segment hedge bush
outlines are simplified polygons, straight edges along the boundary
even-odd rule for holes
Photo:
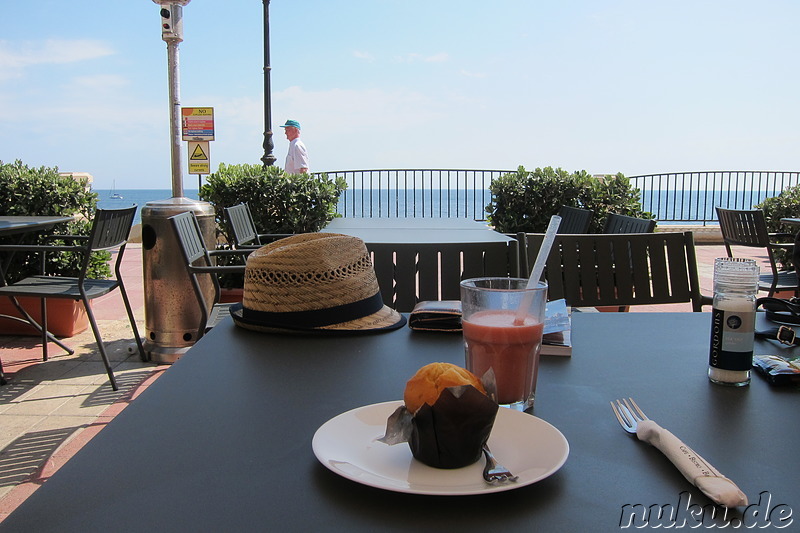
[[[800,218],[800,184],[795,186],[784,189],[778,196],[767,198],[756,206],[764,211],[768,231],[772,233],[794,233],[793,227],[788,227],[780,221],[783,218]],[[790,251],[784,250],[775,250],[775,256],[782,269],[792,269],[794,267]]]
[[[26,234],[21,244],[42,244],[44,236],[59,235],[89,235],[91,228],[91,221],[97,205],[98,195],[90,190],[87,180],[59,175],[57,167],[30,167],[17,159],[14,163],[0,163],[0,215],[31,216],[45,215],[76,216],[76,220],[67,224],[60,224],[49,230],[35,234]],[[77,277],[83,260],[82,255],[69,252],[47,254],[46,273]],[[12,282],[40,272],[40,257],[16,253],[8,267],[7,282]],[[92,255],[88,276],[99,278],[107,278],[112,274],[108,263],[111,257],[110,252],[97,252]],[[0,239],[3,244],[19,244],[18,235]],[[56,239],[48,239],[47,244],[59,245],[75,243]]]
[[[551,216],[563,206],[577,207],[590,210],[594,213],[589,232],[601,232],[608,214],[614,213],[643,218],[655,218],[652,214],[642,210],[639,190],[632,188],[628,179],[620,173],[613,176],[593,177],[583,170],[570,173],[560,168],[546,167],[528,171],[520,165],[517,171],[504,175],[493,181],[490,187],[492,201],[486,209],[488,221],[500,232],[509,233],[523,232],[540,233],[546,230]]]
[[[228,242],[233,242],[224,213],[224,208],[244,202],[249,204],[257,230],[261,233],[301,233],[319,231],[335,216],[340,193],[347,187],[343,178],[332,180],[325,175],[299,174],[286,174],[281,168],[273,166],[265,168],[260,164],[245,164],[227,165],[222,162],[216,172],[209,176],[206,183],[200,187],[199,197],[213,205],[219,231],[223,234]]]

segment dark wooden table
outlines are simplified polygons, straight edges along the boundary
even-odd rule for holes
[[[74,218],[70,216],[0,216],[0,237],[15,235],[23,236],[28,233],[49,229],[58,224],[71,221]],[[8,263],[13,255],[13,251],[0,261],[0,286],[5,286],[5,273]],[[3,373],[2,362],[0,359],[0,386],[6,383]],[[16,320],[23,320],[18,318],[7,315],[0,315],[0,318]],[[62,346],[60,341],[56,341]]]
[[[4,236],[48,229],[58,224],[71,221],[74,218],[70,216],[57,216],[0,216],[0,236]]]
[[[396,218],[378,217],[350,218],[344,217],[334,219],[321,231],[339,233],[355,236],[370,244],[388,243],[393,244],[462,244],[471,243],[516,242],[516,239],[495,231],[484,223],[464,218]]]
[[[555,425],[568,439],[571,453],[563,467],[545,480],[507,492],[468,496],[425,496],[385,491],[342,478],[318,463],[310,445],[316,429],[334,416],[357,407],[401,398],[405,382],[420,366],[436,360],[464,364],[463,343],[458,334],[413,332],[406,328],[389,333],[350,337],[278,336],[237,329],[229,320],[213,329],[0,525],[0,531],[46,532],[137,531],[477,531],[618,531],[627,509],[645,512],[651,506],[706,506],[710,502],[655,449],[625,434],[613,416],[608,401],[630,395],[649,414],[736,482],[758,508],[731,510],[727,518],[740,519],[755,510],[800,509],[797,487],[800,397],[797,390],[773,388],[757,375],[749,387],[731,388],[711,384],[706,377],[710,329],[710,313],[577,313],[573,320],[573,357],[543,357],[539,375],[535,415]],[[766,341],[758,341],[757,353],[797,352]],[[723,508],[715,508],[717,525],[722,523]]]
[[[516,239],[495,231],[484,223],[464,218],[353,218],[335,218],[321,231],[345,234],[360,238],[372,254],[373,264],[385,304],[402,312],[410,312],[420,300],[454,300],[460,297],[459,285],[462,279],[490,276],[519,276],[519,247]]]

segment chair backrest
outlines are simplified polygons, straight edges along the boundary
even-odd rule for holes
[[[366,243],[372,256],[374,268],[385,304],[401,312],[410,312],[418,301],[460,299],[460,283],[463,279],[486,276],[518,276],[517,241],[504,242],[421,244],[406,244]]]
[[[701,311],[702,305],[711,305],[711,298],[701,295],[693,237],[692,232],[676,233],[613,234],[557,235],[546,264],[545,277],[548,283],[548,299],[565,298],[568,305],[575,307],[646,305],[691,302],[694,311]],[[534,261],[543,240],[544,234],[528,234],[526,246],[530,265]]]
[[[125,249],[130,233],[137,207],[135,204],[129,207],[120,209],[96,209],[91,229],[86,246],[87,253],[83,253],[83,260],[79,276],[82,284],[87,277],[92,260],[92,252],[106,250],[119,249],[116,259],[114,271],[118,280],[120,279],[120,269]]]
[[[724,243],[730,255],[730,245],[768,248],[770,243],[764,212],[760,209],[744,210],[733,210],[716,207],[717,214]]]
[[[558,215],[562,218],[557,234],[583,234],[587,233],[593,216],[593,211],[589,210],[566,206],[562,206],[559,210]]]
[[[651,233],[655,230],[656,224],[656,220],[633,217],[619,214],[609,214],[605,223],[603,233],[611,234],[630,233]]]
[[[770,234],[767,227],[766,218],[763,211],[759,209],[745,210],[733,210],[716,207],[717,216],[720,224],[720,228],[728,257],[734,257],[734,252],[731,246],[739,246],[760,248],[766,252],[768,258],[771,274],[762,274],[758,289],[768,291],[769,296],[773,296],[775,292],[783,290],[793,290],[796,296],[800,296],[800,273],[789,271],[780,271],[776,254],[776,250],[792,250],[798,254],[798,247],[789,243],[781,243],[780,238],[792,238],[784,234]],[[776,242],[771,241],[773,237],[778,238]]]
[[[119,247],[127,243],[135,214],[138,206],[134,205],[130,207],[119,209],[97,209],[93,221],[92,229],[89,238],[89,247],[93,250],[107,250]]]
[[[240,246],[251,244],[260,245],[261,243],[249,207],[246,203],[241,203],[224,209],[234,241],[233,245]]]
[[[187,273],[199,305],[200,321],[197,337],[201,337],[206,326],[212,306],[219,299],[220,287],[216,274],[209,269],[201,273],[206,274],[201,281],[198,277],[198,272],[192,267],[214,267],[213,262],[205,244],[201,228],[194,212],[189,211],[168,217],[174,229],[176,238],[182,255],[186,264]],[[213,287],[213,301],[209,302],[206,298],[206,294],[210,294]]]
[[[173,216],[169,218],[173,226],[181,252],[187,264],[194,265],[196,261],[202,258],[202,266],[211,266],[212,262],[204,241],[201,228],[195,214],[191,211],[187,211]]]

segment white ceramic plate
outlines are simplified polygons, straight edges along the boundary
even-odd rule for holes
[[[567,440],[559,430],[543,420],[528,414],[500,407],[488,443],[498,461],[520,478],[517,482],[501,485],[489,485],[482,479],[483,459],[467,467],[456,469],[440,469],[429,467],[414,459],[406,442],[391,447],[376,440],[385,433],[386,420],[403,402],[394,401],[361,407],[336,416],[321,426],[314,435],[312,443],[313,451],[320,462],[334,472],[348,479],[370,486],[397,492],[434,495],[472,495],[510,490],[531,484],[550,476],[562,466],[568,457],[569,447]]]

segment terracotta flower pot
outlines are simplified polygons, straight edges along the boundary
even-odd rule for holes
[[[63,299],[47,299],[48,330],[57,337],[71,337],[86,330],[89,326],[87,314],[82,303],[78,301]],[[41,335],[36,329],[29,325],[17,321],[0,318],[0,334],[32,336]],[[23,307],[37,322],[41,322],[41,300],[37,298],[21,297],[17,299]],[[8,298],[0,298],[0,314],[21,317],[20,313]]]
[[[220,303],[237,303],[242,302],[243,298],[243,288],[230,288],[226,289],[222,289],[220,295]]]

